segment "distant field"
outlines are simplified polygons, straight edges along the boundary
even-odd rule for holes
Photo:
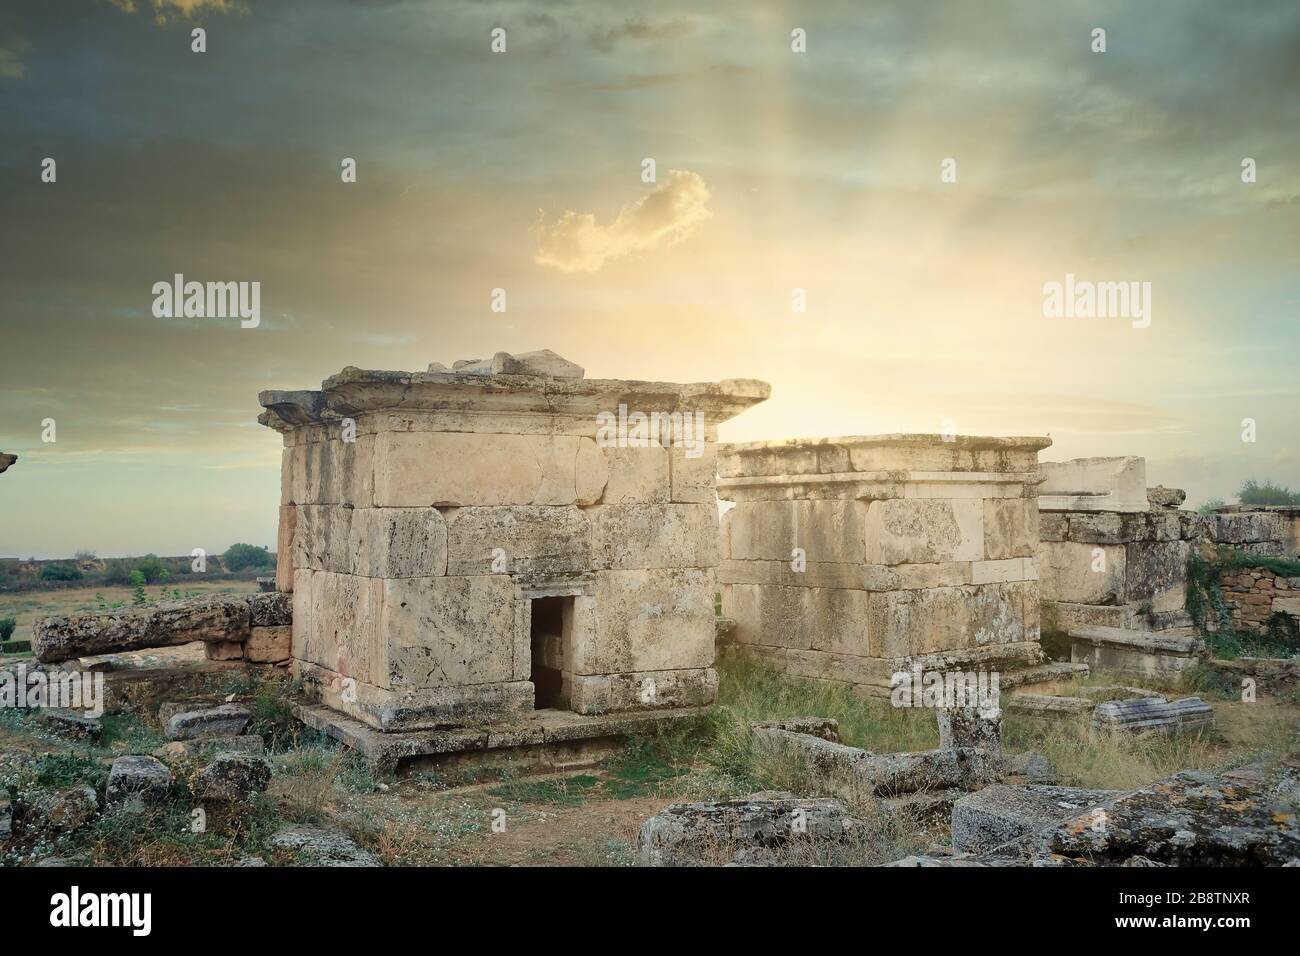
[[[101,595],[106,605],[122,602],[127,605],[132,604],[132,588],[118,586],[94,587],[8,593],[0,593],[0,618],[12,616],[18,621],[13,640],[30,640],[32,619],[50,615],[92,612],[109,609],[100,605],[97,597]],[[145,588],[150,603],[159,600],[163,590],[170,599],[177,587],[183,596],[217,594],[243,594],[258,591],[256,581],[231,581],[197,582],[186,581],[183,585],[150,585]]]

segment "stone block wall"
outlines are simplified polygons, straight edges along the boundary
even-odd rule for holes
[[[1282,614],[1295,624],[1300,624],[1300,577],[1282,575],[1261,566],[1236,570],[1222,574],[1219,581],[1224,606],[1230,613],[1233,630],[1260,633],[1266,632],[1269,620],[1276,614]]]
[[[291,568],[294,614],[294,664],[329,706],[385,730],[449,727],[519,718],[543,704],[586,714],[711,704],[718,680],[712,668],[718,529],[714,476],[716,424],[766,396],[766,384],[746,381],[694,386],[464,370],[399,373],[344,371],[313,393],[263,393],[264,421],[283,433],[280,568]],[[705,424],[697,445],[606,441],[599,417],[620,408],[701,411]]]
[[[736,503],[723,517],[720,574],[723,616],[735,620],[733,638],[793,676],[853,683],[873,693],[888,693],[891,675],[916,663],[938,667],[1036,660],[1039,655],[1036,469],[1037,451],[1051,443],[1045,438],[990,438],[895,435],[725,445],[719,451],[718,496]]]
[[[1296,516],[1300,516],[1300,509],[1264,508],[1257,510],[1233,510],[1217,512],[1207,517],[1206,534],[1208,542],[1236,551],[1257,555],[1295,557]]]

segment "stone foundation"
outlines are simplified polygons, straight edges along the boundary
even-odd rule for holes
[[[888,694],[891,676],[919,661],[925,669],[982,668],[1039,659],[1036,469],[1037,452],[1051,443],[1047,438],[989,438],[896,435],[724,445],[719,451],[719,496],[737,503],[722,520],[722,559],[719,568],[723,615],[735,622],[731,639],[761,655],[791,676],[848,682],[878,694]]]

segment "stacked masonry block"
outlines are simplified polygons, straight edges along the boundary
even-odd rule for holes
[[[583,379],[581,369],[547,351],[414,373],[343,370],[315,392],[264,392],[262,422],[284,434],[279,587],[293,590],[293,665],[324,704],[383,730],[424,730],[508,721],[545,706],[586,714],[701,705],[712,702],[716,688],[713,653],[717,519],[714,473],[716,425],[767,396],[766,384],[743,379],[693,385]],[[625,440],[601,430],[601,415],[617,415],[620,408],[643,413],[700,413],[705,426],[695,445]]]
[[[724,616],[735,620],[734,638],[793,676],[848,682],[874,693],[887,694],[892,674],[919,663],[927,670],[1039,660],[1036,473],[1038,452],[1050,439],[890,435],[724,445],[719,449],[719,496],[736,504],[722,519],[722,558],[719,569]]]

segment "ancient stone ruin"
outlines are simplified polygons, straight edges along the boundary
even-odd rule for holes
[[[769,386],[751,379],[693,384],[586,379],[581,368],[547,350],[414,372],[367,371],[349,367],[324,381],[319,391],[263,391],[261,422],[284,435],[279,553],[280,586],[293,592],[293,668],[328,711],[313,718],[355,743],[365,735],[353,722],[384,732],[426,731],[522,720],[541,710],[593,715],[704,706],[714,701],[715,574],[718,528],[714,481],[716,426],[769,396]]]
[[[0,474],[2,474],[12,465],[18,460],[18,456],[11,454],[0,452]]]
[[[732,444],[719,450],[719,496],[737,504],[723,517],[720,577],[723,614],[735,621],[734,639],[792,676],[848,682],[882,695],[889,692],[892,674],[918,666],[933,670],[1033,662],[1039,659],[1037,452],[1051,444],[1048,438],[943,437],[936,435],[886,435]]]

